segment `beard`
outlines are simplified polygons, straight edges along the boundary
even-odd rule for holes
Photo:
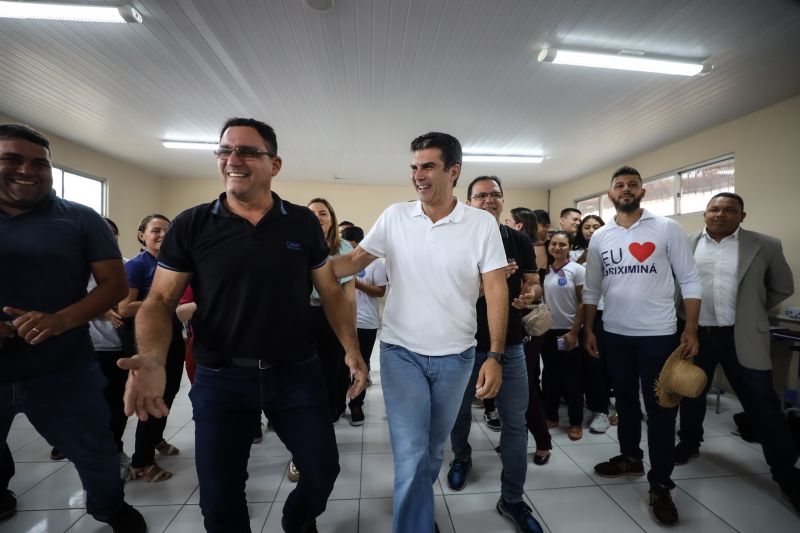
[[[637,211],[640,207],[641,197],[635,197],[631,202],[627,203],[623,203],[617,200],[612,199],[612,202],[616,210],[623,213],[632,213]]]

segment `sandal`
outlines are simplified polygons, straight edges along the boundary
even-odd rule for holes
[[[571,426],[568,431],[567,434],[570,440],[576,441],[582,439],[582,426]]]
[[[153,483],[164,481],[171,478],[173,474],[170,472],[163,469],[155,463],[154,463],[145,467],[130,467],[130,479],[135,480],[142,479],[146,482]]]
[[[619,419],[618,415],[619,414],[615,413],[609,416],[609,422],[611,426],[614,426],[618,425]]]
[[[167,443],[166,440],[162,440],[155,448],[162,456],[175,456],[179,454],[180,450],[171,444]]]

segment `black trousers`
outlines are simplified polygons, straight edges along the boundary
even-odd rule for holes
[[[359,347],[366,364],[369,370],[370,364],[370,357],[373,349],[377,334],[377,329],[366,329],[358,328],[357,332],[359,343]],[[366,389],[348,403],[351,410],[353,406],[363,406],[364,400],[366,393]]]
[[[544,337],[538,336],[531,339],[524,347],[528,380],[528,389],[529,395],[528,408],[526,412],[526,424],[535,441],[537,450],[552,450],[552,441],[546,421],[542,398],[542,393],[539,380],[540,368],[540,356],[541,348]]]
[[[773,388],[772,372],[768,370],[757,370],[746,368],[739,363],[736,352],[733,328],[710,328],[700,326],[699,331],[700,353],[693,361],[704,370],[709,378],[705,392],[697,398],[683,398],[680,407],[680,428],[678,434],[681,441],[693,446],[699,446],[703,439],[703,424],[706,408],[706,395],[711,385],[716,365],[721,365],[753,428],[761,443],[765,458],[771,469],[772,477],[779,483],[800,484],[800,471],[794,466],[798,456],[784,416],[780,409],[779,399]]]
[[[8,446],[7,442],[3,441],[0,445],[0,489],[7,489],[9,482],[15,473],[15,467],[12,455]]]
[[[593,330],[596,337],[600,356],[597,358],[590,356],[586,350],[582,350],[584,354],[582,364],[582,380],[587,408],[593,412],[608,414],[610,399],[610,380],[604,354],[606,347],[604,341],[604,332],[602,324],[602,311],[596,311]]]
[[[155,448],[163,438],[163,434],[167,421],[167,417],[149,417],[147,421],[139,421],[137,425],[134,454],[132,458],[131,467],[140,468],[153,464],[155,460]],[[166,361],[166,385],[164,395],[164,400],[167,406],[171,408],[174,399],[179,389],[182,375],[185,357],[185,344],[180,330],[173,328],[173,333]]]
[[[542,385],[544,400],[544,409],[547,419],[551,421],[558,421],[559,400],[562,395],[567,402],[569,422],[570,426],[581,426],[583,421],[583,401],[581,385],[581,364],[583,349],[579,347],[569,351],[558,351],[556,338],[570,331],[563,329],[552,329],[545,333],[541,353],[543,362],[542,379]]]
[[[95,351],[100,368],[106,379],[107,384],[104,390],[104,395],[109,407],[111,415],[111,428],[118,451],[123,452],[122,438],[128,419],[124,412],[123,396],[128,375],[128,371],[118,367],[116,363],[122,355],[122,350],[117,351]]]
[[[347,390],[349,386],[349,370],[344,361],[345,351],[332,329],[325,316],[322,307],[312,307],[315,328],[317,337],[317,351],[321,362],[328,395],[328,401],[331,417],[336,420],[345,411]]]

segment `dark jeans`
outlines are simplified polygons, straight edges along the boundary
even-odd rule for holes
[[[800,485],[800,470],[794,467],[798,456],[784,416],[780,409],[779,399],[773,388],[772,372],[746,368],[739,363],[736,352],[733,328],[707,328],[701,326],[699,330],[700,353],[693,361],[706,372],[708,379],[706,390],[697,398],[683,398],[680,407],[680,420],[679,439],[691,446],[699,446],[703,439],[703,423],[706,407],[706,394],[711,386],[716,365],[721,365],[753,428],[761,443],[766,461],[770,466],[773,479],[780,483],[792,483]]]
[[[276,433],[286,446],[302,474],[296,487],[288,496],[282,512],[295,524],[313,520],[323,512],[339,472],[338,453],[334,431],[330,420],[321,364],[317,356],[301,364],[273,367],[265,370],[229,367],[212,369],[198,365],[195,383],[189,394],[193,407],[193,418],[195,422],[196,466],[200,488],[200,505],[207,532],[250,532],[245,490],[249,453],[261,410],[266,414]]]
[[[542,383],[545,416],[552,421],[558,421],[559,400],[562,395],[567,402],[569,422],[571,426],[581,426],[583,421],[583,400],[581,388],[581,364],[583,349],[579,347],[566,351],[558,351],[557,346],[557,337],[564,335],[570,330],[558,329],[552,329],[545,333],[541,353],[543,362]]]
[[[546,422],[539,379],[540,369],[540,352],[544,336],[533,337],[529,342],[524,344],[524,348],[528,381],[528,408],[526,412],[526,423],[528,429],[534,437],[537,450],[548,450],[552,449],[551,437]]]
[[[110,426],[119,452],[123,451],[122,437],[127,424],[128,418],[124,411],[123,396],[128,375],[128,371],[117,367],[117,361],[122,355],[122,350],[118,351],[95,351],[97,361],[106,379],[107,384],[104,390],[104,395],[110,410],[111,419]]]
[[[332,418],[337,418],[345,411],[347,390],[349,386],[349,370],[344,361],[345,351],[328,322],[321,307],[313,307],[314,326],[317,336],[317,349],[322,366],[328,397],[329,412]]]
[[[584,349],[583,366],[583,386],[587,408],[593,412],[608,414],[609,410],[610,395],[608,371],[604,358],[604,352],[606,348],[604,341],[604,332],[602,328],[602,311],[597,311],[594,322],[593,330],[597,341],[600,356],[596,358],[591,356]]]
[[[6,441],[3,441],[0,447],[0,489],[7,489],[9,482],[15,473],[15,467],[13,457]]]
[[[103,395],[106,380],[93,356],[89,361],[69,369],[17,381],[0,381],[0,442],[5,442],[14,416],[20,412],[24,413],[37,431],[53,446],[61,450],[75,466],[85,491],[87,512],[100,521],[106,522],[123,506],[123,485],[119,470],[119,453],[114,443],[110,428],[108,407]],[[8,472],[6,466],[1,471]]]
[[[357,332],[359,343],[359,347],[368,369],[369,369],[371,353],[373,349],[377,334],[377,329],[366,329],[358,328]],[[366,393],[366,389],[348,403],[351,410],[353,406],[363,406]]]
[[[621,454],[636,459],[643,459],[643,452],[640,447],[641,435],[641,412],[639,400],[639,382],[647,414],[647,425],[648,445],[651,467],[647,477],[651,484],[664,486],[671,489],[675,486],[670,477],[674,467],[675,425],[677,408],[664,408],[657,404],[654,389],[654,383],[671,352],[680,344],[678,334],[660,336],[626,336],[605,332],[606,360],[615,394],[617,412],[619,416],[618,434]]]
[[[161,442],[168,417],[149,417],[147,421],[140,420],[137,424],[134,454],[131,461],[131,466],[137,468],[147,467],[155,462],[155,447]],[[166,365],[166,385],[163,398],[167,406],[171,407],[174,399],[179,389],[184,367],[185,347],[182,335],[179,330],[174,330],[167,356]]]

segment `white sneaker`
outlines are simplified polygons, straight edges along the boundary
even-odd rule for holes
[[[123,481],[127,480],[130,474],[131,458],[124,452],[119,453],[120,471],[120,476]]]
[[[589,425],[589,429],[591,433],[600,434],[605,433],[608,429],[610,425],[609,418],[607,414],[599,412],[593,412],[591,420]]]

